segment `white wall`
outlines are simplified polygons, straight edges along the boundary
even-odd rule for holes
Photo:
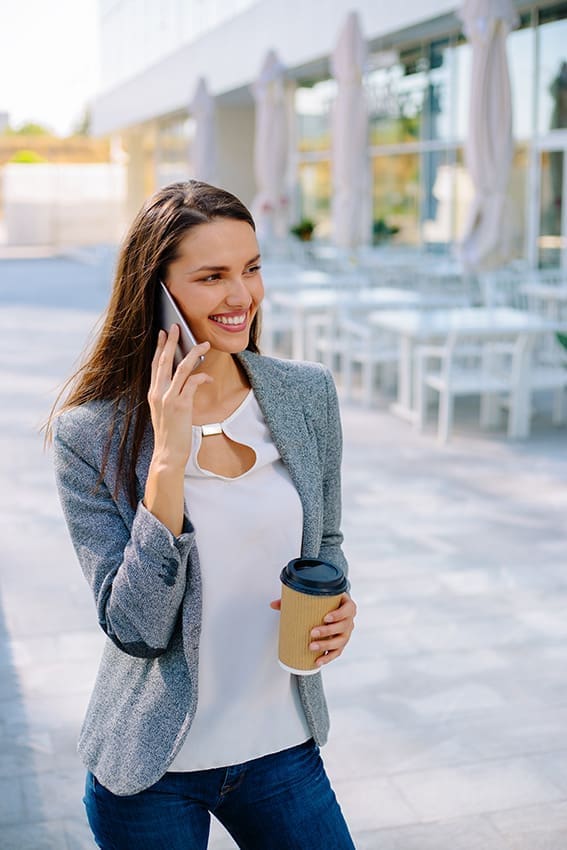
[[[124,208],[126,181],[124,165],[114,164],[10,164],[4,166],[2,175],[4,190],[4,218],[7,243],[11,245],[42,245],[71,246],[117,242],[121,237],[124,225]]]
[[[292,69],[329,55],[333,50],[341,26],[349,11],[358,10],[366,38],[372,39],[454,11],[457,6],[454,0],[406,0],[402,3],[392,3],[385,0],[261,0],[248,10],[163,59],[123,84],[99,96],[92,105],[94,134],[104,134],[143,122],[151,118],[186,108],[200,75],[206,76],[212,95],[219,95],[248,85],[256,78],[267,50],[274,47],[284,63]]]

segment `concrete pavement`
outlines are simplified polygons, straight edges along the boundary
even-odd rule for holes
[[[529,442],[512,444],[501,435],[481,435],[466,408],[461,408],[452,444],[438,449],[432,433],[421,437],[382,409],[367,411],[345,406],[344,525],[353,589],[360,611],[348,654],[324,672],[332,715],[332,737],[323,754],[359,850],[563,850],[567,844],[567,593],[567,433],[537,419]],[[75,742],[103,643],[91,598],[72,551],[56,497],[50,455],[44,452],[38,429],[107,298],[112,257],[102,252],[92,264],[65,259],[0,261],[0,801],[0,847],[4,850],[79,850],[94,847],[81,807],[83,769],[75,753]],[[210,846],[215,850],[234,847],[220,826],[214,826]]]

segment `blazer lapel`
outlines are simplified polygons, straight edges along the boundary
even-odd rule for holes
[[[312,542],[307,535],[307,530],[318,531],[321,499],[321,481],[316,439],[312,426],[306,418],[302,400],[292,381],[278,370],[275,362],[247,352],[236,355],[247,374],[276,446],[302,501],[304,516],[304,550],[319,549],[316,533]]]

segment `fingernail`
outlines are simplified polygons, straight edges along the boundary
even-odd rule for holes
[[[333,622],[334,618],[332,615],[327,615],[326,617],[325,615],[324,621],[325,623],[329,623]]]
[[[313,631],[312,629],[311,635],[313,638],[317,638],[320,636],[320,632],[318,629],[314,629]]]
[[[319,648],[319,644],[317,643],[312,643],[311,645],[310,643],[309,649],[312,651],[317,651]]]

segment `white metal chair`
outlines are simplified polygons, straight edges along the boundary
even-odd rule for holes
[[[439,395],[438,418],[438,439],[442,444],[448,441],[452,429],[455,399],[459,397],[480,396],[481,400],[480,424],[484,429],[498,425],[500,414],[500,395],[510,397],[513,389],[513,370],[511,365],[517,355],[518,342],[514,343],[509,340],[489,340],[470,335],[460,335],[454,332],[443,346],[420,346],[416,352],[416,368],[415,393],[417,416],[416,423],[419,430],[424,430],[427,418],[428,398],[433,391]]]
[[[531,425],[531,419],[535,409],[534,397],[537,393],[552,392],[552,424],[560,426],[567,422],[567,352],[556,339],[554,334],[548,334],[549,340],[540,345],[534,345],[529,363],[522,376],[516,373],[513,377],[514,381],[514,391],[510,400],[510,428],[516,437],[529,437]]]
[[[345,400],[352,400],[355,395],[355,373],[360,370],[360,396],[365,406],[369,406],[374,402],[376,387],[385,389],[395,381],[395,369],[399,356],[399,345],[395,337],[371,327],[366,323],[363,315],[344,315],[336,311],[325,316],[312,317],[309,323],[310,351],[311,359],[325,363],[339,379]]]
[[[262,311],[260,345],[262,353],[273,356],[291,356],[293,325],[293,316],[287,311],[278,309],[267,296],[262,303]]]
[[[528,305],[526,297],[520,291],[525,278],[525,272],[514,266],[507,266],[488,272],[481,273],[477,275],[480,291],[480,301],[484,307],[514,307],[520,309],[527,309]]]

